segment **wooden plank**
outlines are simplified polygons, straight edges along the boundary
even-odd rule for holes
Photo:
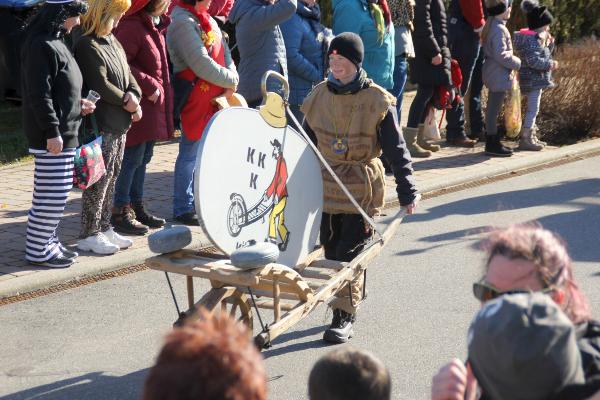
[[[188,306],[190,309],[194,307],[194,292],[193,277],[189,276],[186,277],[187,283],[187,290],[188,302]]]
[[[302,263],[298,264],[294,269],[299,272],[302,272],[305,268],[311,264],[317,259],[323,255],[324,251],[323,247],[319,247],[319,248],[308,254],[305,258]]]
[[[280,289],[279,280],[280,279],[276,278],[273,281],[273,299],[274,309],[273,307],[274,313],[274,321],[277,322],[280,320],[281,313],[280,302],[280,296],[281,292]]]
[[[344,262],[332,260],[324,259],[320,259],[315,261],[308,267],[313,268],[322,268],[327,269],[340,270],[342,269],[349,264],[348,262]]]
[[[312,269],[312,266],[302,271],[302,278],[308,278],[313,279],[328,280],[335,276],[335,272],[330,272],[322,270],[316,270]]]
[[[267,309],[274,309],[274,303],[272,300],[260,299],[261,300],[256,300],[256,305],[258,308]],[[296,302],[293,303],[291,302],[280,301],[280,309],[284,311],[289,311],[293,309],[297,304]]]
[[[267,298],[272,299],[273,295],[272,286],[268,290],[260,289],[256,289],[252,288],[252,292],[255,298],[255,299],[259,297],[264,299]],[[292,293],[280,292],[280,299],[299,301],[297,302],[304,302],[300,298],[296,293]],[[247,288],[245,287],[239,287],[237,288],[245,293],[248,293]]]

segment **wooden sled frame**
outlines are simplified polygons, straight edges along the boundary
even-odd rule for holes
[[[199,318],[198,309],[204,308],[211,312],[227,313],[248,326],[252,332],[254,324],[254,312],[260,321],[261,332],[255,336],[255,343],[260,349],[268,347],[272,341],[304,318],[318,305],[327,301],[347,284],[363,274],[371,260],[377,256],[398,228],[405,214],[405,209],[390,223],[380,240],[372,242],[350,262],[339,262],[321,258],[323,251],[319,248],[308,255],[303,262],[293,269],[277,263],[272,263],[260,268],[249,270],[238,269],[225,260],[203,256],[192,250],[181,250],[156,256],[146,260],[146,264],[150,269],[185,275],[187,280],[188,310],[181,315],[176,325]],[[208,279],[213,287],[197,301],[194,296],[194,278]],[[264,324],[259,309],[273,310],[273,317],[270,323]]]

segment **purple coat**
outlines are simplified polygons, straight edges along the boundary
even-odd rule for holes
[[[130,147],[152,140],[165,140],[173,137],[174,128],[173,121],[173,95],[171,86],[164,33],[170,20],[167,16],[161,17],[161,24],[155,27],[149,14],[142,10],[131,15],[125,16],[113,32],[124,48],[130,68],[142,91],[141,105],[143,116],[141,120],[132,124],[131,129],[127,132],[126,147]],[[147,99],[158,89],[161,93],[158,101],[153,103]]]

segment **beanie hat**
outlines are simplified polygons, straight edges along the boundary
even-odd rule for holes
[[[577,346],[575,328],[573,324],[550,297],[538,292],[505,295],[486,303],[482,309],[477,313],[470,326],[468,342],[469,360],[474,374],[485,393],[492,399],[531,400],[540,400],[549,398],[567,385],[584,383],[584,376],[580,354]]]
[[[529,29],[534,30],[538,29],[545,26],[550,25],[554,19],[552,15],[546,6],[540,6],[538,2],[534,0],[524,0],[521,4],[522,9],[526,15],[528,25]]]
[[[336,54],[344,57],[360,68],[362,64],[364,56],[364,46],[361,38],[357,34],[350,32],[344,32],[334,37],[329,46],[328,55]]]
[[[491,17],[503,14],[512,4],[512,0],[485,0],[485,4],[488,15]]]

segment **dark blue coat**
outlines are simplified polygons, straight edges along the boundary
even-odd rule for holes
[[[324,56],[322,27],[319,22],[320,13],[318,5],[310,9],[299,1],[297,13],[291,18],[280,25],[285,44],[288,70],[288,78],[290,86],[290,96],[289,101],[291,105],[301,105],[313,86],[322,81],[324,77]]]

